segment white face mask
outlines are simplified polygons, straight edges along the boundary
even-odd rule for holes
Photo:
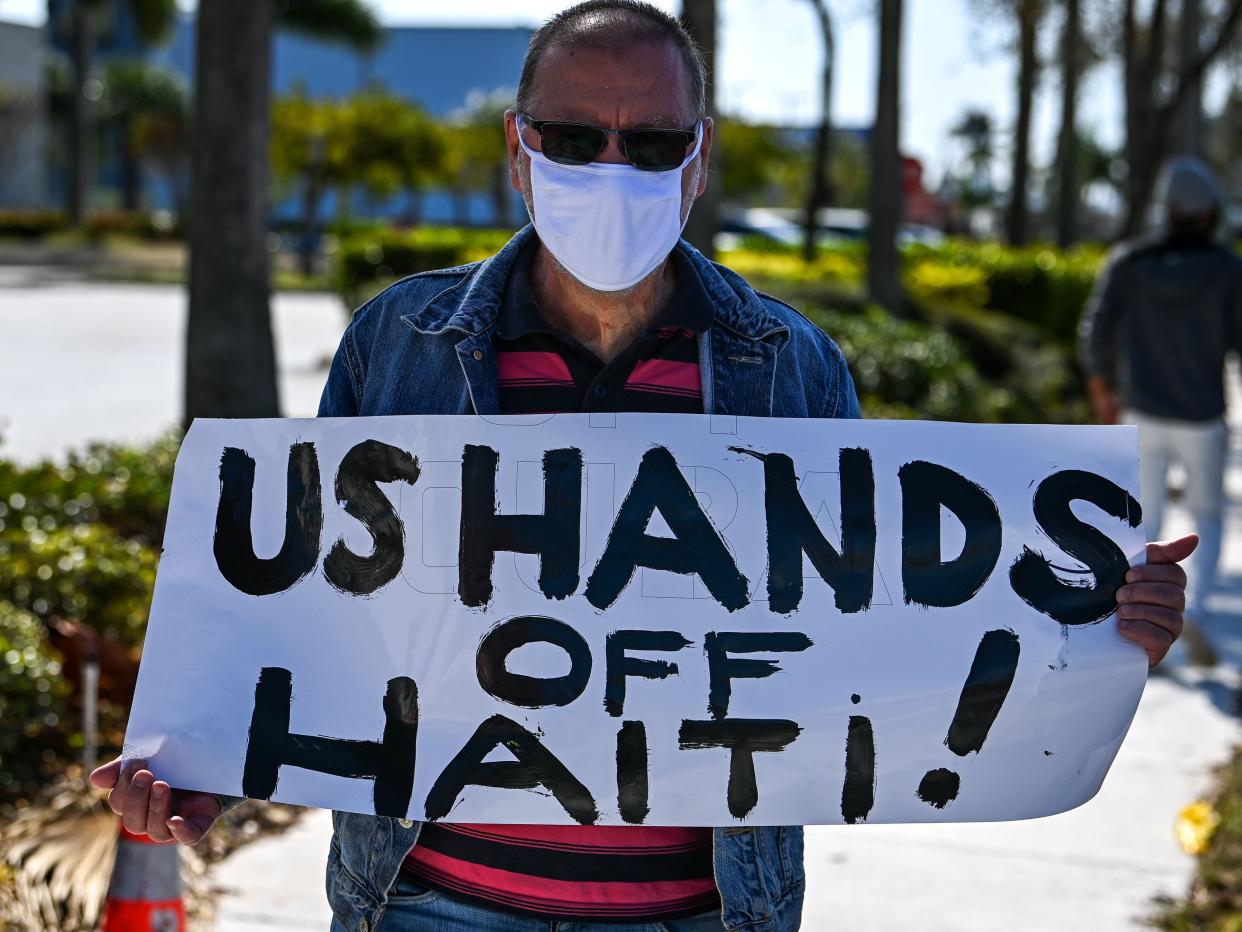
[[[595,290],[609,292],[625,290],[640,282],[665,260],[677,242],[684,225],[681,215],[681,171],[699,155],[703,129],[700,123],[692,151],[677,169],[662,172],[644,171],[628,164],[592,163],[580,166],[556,163],[528,147],[519,129],[519,141],[530,158],[530,179],[533,208],[532,220],[542,243],[578,281]]]

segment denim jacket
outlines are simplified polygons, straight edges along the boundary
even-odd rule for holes
[[[342,338],[321,400],[320,417],[425,414],[498,414],[499,404],[496,352],[491,338],[510,273],[521,250],[535,234],[528,225],[495,256],[478,263],[415,275],[394,284],[360,309]],[[698,338],[704,411],[719,415],[843,418],[859,417],[859,406],[847,365],[833,341],[789,306],[752,290],[740,276],[708,260],[683,240],[676,246],[691,262],[715,307],[715,323]],[[798,929],[805,885],[802,827],[734,827],[713,829],[714,874],[721,896],[724,929],[778,931]],[[346,929],[369,932],[382,917],[387,895],[409,850],[418,840],[420,822],[335,811],[333,836],[327,866],[327,895],[336,918]]]

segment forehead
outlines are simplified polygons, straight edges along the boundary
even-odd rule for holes
[[[584,121],[608,127],[621,128],[633,125],[663,125],[686,127],[695,120],[690,105],[688,69],[681,52],[671,41],[638,40],[607,45],[585,44],[552,47],[541,56],[535,76],[532,98],[532,114],[541,120],[558,119]]]

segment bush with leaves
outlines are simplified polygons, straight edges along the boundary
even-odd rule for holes
[[[99,523],[54,528],[49,532],[27,524],[20,533],[0,535],[0,597],[9,599],[14,605],[44,618],[56,616],[84,621],[106,637],[135,647],[143,641],[159,553],[136,540],[125,538]]]
[[[129,649],[140,645],[144,636],[180,435],[172,433],[146,447],[94,444],[59,463],[18,464],[0,460],[0,666],[0,717],[14,726],[0,731],[0,803],[20,798],[63,769],[73,746],[80,746],[77,717],[69,708],[70,687],[60,676],[60,659],[48,642],[48,625],[56,616],[82,622]],[[105,735],[119,734],[126,709],[101,702],[100,713]]]
[[[483,259],[495,254],[513,235],[511,231],[423,227],[407,231],[389,229],[366,231],[343,241],[338,254],[338,288],[347,307],[352,310],[392,281],[416,273],[455,266]]]
[[[33,782],[45,771],[48,761],[64,751],[73,725],[68,706],[68,686],[61,677],[59,660],[48,645],[46,628],[39,618],[0,598],[0,720],[6,724],[0,731],[0,800],[20,786]]]
[[[39,529],[47,533],[68,526],[97,523],[105,525],[121,537],[132,538],[146,545],[158,546],[162,538],[170,493],[173,467],[180,442],[180,431],[172,432],[146,447],[94,443],[81,452],[71,452],[62,464],[47,461],[29,466],[0,460],[0,487],[6,496],[0,499],[0,533]]]

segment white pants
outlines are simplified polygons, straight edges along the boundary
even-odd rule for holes
[[[1169,466],[1179,462],[1186,474],[1185,506],[1190,513],[1201,541],[1189,563],[1188,613],[1203,611],[1206,598],[1214,585],[1222,542],[1222,525],[1224,502],[1224,470],[1228,431],[1223,421],[1189,422],[1157,418],[1135,411],[1125,411],[1125,421],[1139,427],[1140,478],[1145,527],[1149,541],[1160,539],[1163,520]]]

